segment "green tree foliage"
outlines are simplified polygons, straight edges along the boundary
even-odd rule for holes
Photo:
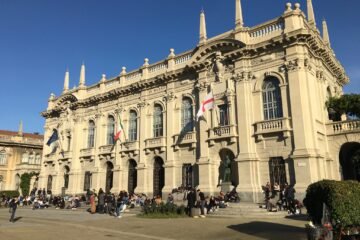
[[[335,112],[336,116],[335,118],[338,120],[342,114],[345,114],[353,116],[359,118],[360,116],[360,94],[346,94],[339,97],[330,97],[326,103],[326,108],[331,109]]]
[[[4,196],[12,198],[14,197],[18,197],[20,195],[19,191],[6,190],[4,191],[0,191],[0,197],[4,195]]]
[[[25,196],[29,195],[30,186],[31,178],[35,175],[37,174],[33,172],[30,173],[25,173],[21,175],[21,180],[20,187],[22,191],[22,195]]]
[[[323,216],[323,204],[326,204],[330,211],[330,216],[336,232],[338,233],[348,228],[360,226],[360,183],[355,181],[342,181],[324,180],[312,184],[307,188],[306,195],[304,202],[311,220],[316,224],[321,224],[321,220]]]

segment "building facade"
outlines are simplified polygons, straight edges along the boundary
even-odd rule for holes
[[[0,191],[9,190],[19,190],[20,192],[21,175],[25,173],[34,173],[39,176],[41,167],[41,163],[43,143],[43,135],[26,133],[23,133],[22,128],[22,124],[21,122],[18,132],[7,131],[5,130],[0,130]],[[33,176],[30,188],[37,187],[37,176]]]
[[[41,114],[46,118],[45,139],[49,138],[55,128],[59,133],[61,146],[55,154],[45,154],[51,151],[44,144],[44,153],[40,179],[40,185],[57,193],[63,192],[71,194],[83,192],[87,189],[103,189],[115,192],[123,190],[151,195],[165,194],[182,185],[197,186],[207,193],[216,195],[226,183],[236,188],[243,200],[256,201],[262,198],[262,187],[266,182],[295,184],[298,194],[303,195],[308,184],[323,179],[343,179],[339,151],[347,142],[359,150],[359,135],[360,125],[358,121],[331,122],[325,104],[328,97],[341,95],[343,86],[349,82],[344,69],[336,58],[331,48],[326,22],[323,22],[323,35],[317,29],[311,0],[307,2],[307,19],[298,4],[287,4],[284,13],[277,18],[253,27],[244,27],[240,0],[235,0],[235,29],[215,37],[207,39],[204,11],[200,15],[200,37],[198,45],[189,51],[177,55],[172,48],[166,60],[151,64],[146,58],[142,67],[128,73],[124,66],[119,76],[108,80],[104,74],[100,82],[91,86],[85,86],[85,65],[81,69],[79,86],[69,91],[69,72],[65,76],[63,93],[57,97],[51,93],[47,110]],[[195,116],[202,102],[210,92],[214,95],[215,107],[207,112],[197,122]],[[121,122],[124,129],[121,140],[114,143],[113,136]],[[342,125],[347,123],[351,129]]]

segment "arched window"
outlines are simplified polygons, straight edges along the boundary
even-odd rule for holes
[[[114,143],[114,134],[115,120],[113,116],[109,116],[108,118],[107,133],[107,144],[109,145],[113,145]]]
[[[88,148],[93,148],[95,144],[94,145],[95,137],[95,125],[94,121],[89,121],[88,136]]]
[[[193,109],[192,102],[190,98],[185,98],[182,100],[181,119],[181,132],[188,132],[193,130]]]
[[[7,159],[6,158],[7,156],[5,151],[1,151],[0,154],[0,165],[6,165],[7,163]]]
[[[27,153],[23,153],[22,158],[22,163],[28,163],[29,154]]]
[[[154,107],[153,125],[153,133],[154,137],[159,137],[163,136],[163,110],[161,106],[162,105],[156,104]]]
[[[131,110],[130,112],[129,119],[129,134],[128,132],[129,141],[136,141],[137,139],[137,113],[135,111]]]
[[[265,120],[269,120],[283,117],[281,99],[281,94],[278,79],[274,77],[270,77],[265,80],[262,88],[263,92],[262,97],[263,95],[263,104],[264,118]]]

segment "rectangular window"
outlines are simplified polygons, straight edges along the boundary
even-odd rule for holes
[[[153,127],[154,131],[154,137],[162,137],[163,135],[163,128],[162,119],[160,118],[155,118],[155,122]]]
[[[6,165],[7,164],[6,159],[6,153],[0,153],[0,165]]]
[[[131,119],[129,127],[129,141],[136,141],[137,139],[137,122],[136,117],[135,119]]]
[[[71,138],[69,135],[67,138],[67,151],[70,151],[71,143]]]
[[[224,105],[220,105],[218,106],[219,112],[219,126],[226,126],[230,125],[229,118],[229,112],[228,105],[226,104],[222,104]]]
[[[89,129],[88,142],[88,148],[93,148],[94,146],[94,139],[95,131],[92,127],[92,129]]]
[[[90,171],[86,171],[85,173],[84,180],[84,189],[82,190],[87,191],[89,189],[91,189],[92,181],[92,173]]]

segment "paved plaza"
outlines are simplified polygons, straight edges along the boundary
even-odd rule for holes
[[[40,240],[63,239],[95,239],[99,240],[104,239],[120,239],[124,240],[131,239],[156,239],[160,240],[181,239],[214,239],[219,240],[234,239],[255,240],[272,239],[276,240],[287,239],[306,239],[306,235],[304,225],[306,223],[305,218],[301,217],[289,218],[259,219],[243,218],[219,218],[211,217],[195,219],[191,218],[167,219],[147,219],[136,217],[135,214],[125,213],[124,217],[119,219],[105,215],[96,214],[92,215],[83,210],[57,210],[53,209],[33,210],[26,208],[19,208],[16,214],[17,219],[15,223],[10,223],[8,209],[1,208],[0,211],[0,240],[24,240],[33,239]]]

